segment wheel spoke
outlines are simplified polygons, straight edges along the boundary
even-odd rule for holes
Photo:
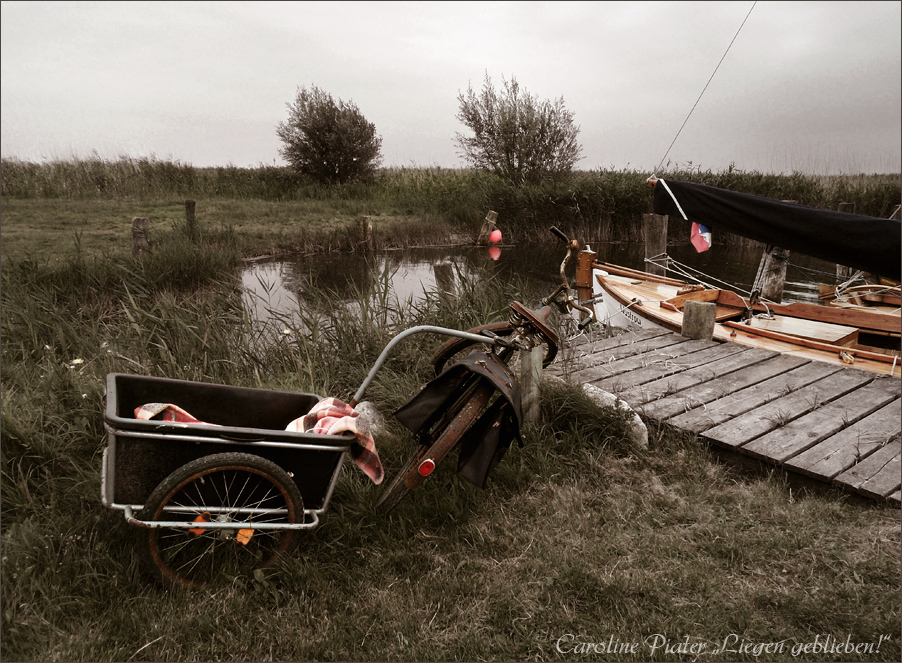
[[[244,537],[237,535],[242,526],[252,522],[294,523],[303,518],[302,498],[292,479],[274,463],[249,454],[227,453],[201,458],[182,467],[161,483],[148,499],[141,516],[156,520],[169,519],[180,523],[197,522],[199,527],[150,529],[148,534],[149,560],[162,579],[170,583],[190,587],[200,587],[220,573],[233,575],[249,569],[270,567],[278,555],[288,549],[294,538],[293,530],[254,530]],[[203,527],[195,517],[206,512],[213,515],[209,520],[214,523],[235,523],[234,527]]]

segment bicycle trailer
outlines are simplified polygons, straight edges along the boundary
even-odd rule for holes
[[[292,421],[305,414],[321,400],[317,395],[230,386],[125,374],[110,374],[107,378],[106,404],[104,420],[109,442],[103,454],[102,499],[104,506],[123,511],[131,524],[140,526],[148,524],[136,517],[155,488],[176,470],[197,459],[217,454],[238,452],[255,455],[276,464],[291,477],[303,500],[303,519],[299,523],[282,525],[291,529],[311,528],[318,524],[318,516],[326,510],[339,475],[344,458],[355,438],[354,434],[328,435],[285,431],[285,427]],[[204,423],[186,423],[136,419],[134,412],[146,403],[176,403]],[[193,527],[211,527],[201,524]]]

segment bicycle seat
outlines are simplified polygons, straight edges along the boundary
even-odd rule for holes
[[[534,311],[532,311],[516,301],[510,303],[510,308],[534,326],[551,344],[558,345],[559,342],[557,333],[553,331],[549,323],[549,319],[555,310],[549,305],[544,306]]]

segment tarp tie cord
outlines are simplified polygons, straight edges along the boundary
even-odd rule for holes
[[[689,220],[675,196],[671,190],[663,179],[657,180],[663,185],[666,190],[673,200],[676,206],[683,218],[687,221]]]

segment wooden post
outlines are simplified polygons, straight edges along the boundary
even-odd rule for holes
[[[850,279],[858,270],[844,265],[836,264],[836,279],[837,283],[842,283]],[[838,211],[846,213],[855,214],[856,212],[856,208],[855,203],[848,203],[844,202],[838,204]]]
[[[643,214],[643,240],[645,244],[645,259],[652,258],[666,253],[668,217],[667,215],[647,214]],[[655,275],[664,276],[666,271],[663,267],[645,262],[644,271]]]
[[[361,216],[359,221],[360,243],[364,251],[371,250],[373,241],[372,232],[372,222],[370,216]]]
[[[450,262],[442,262],[434,264],[433,269],[437,285],[442,292],[451,295],[455,295],[455,284],[453,264]]]
[[[784,289],[786,269],[790,252],[779,247],[767,244],[762,256],[752,288],[752,301],[757,298],[766,299],[773,302],[781,303]],[[781,200],[785,203],[798,204],[797,200]]]
[[[594,304],[588,304],[584,303],[592,298],[594,288],[593,277],[593,265],[597,256],[596,252],[587,249],[582,251],[578,254],[577,261],[576,277],[577,293],[579,303],[591,307],[594,311]],[[580,317],[581,321],[585,317],[584,313],[580,312]]]
[[[189,199],[185,201],[185,209],[187,232],[192,239],[195,239],[197,234],[197,226],[195,210],[196,210],[196,202]]]
[[[540,410],[540,386],[542,378],[542,365],[545,351],[544,346],[540,345],[527,352],[520,352],[521,364],[521,374],[520,379],[522,412],[524,423],[533,424],[539,420]]]
[[[476,243],[480,245],[485,245],[489,243],[489,236],[494,228],[495,228],[498,214],[493,211],[489,211],[486,216],[481,230]]]
[[[703,340],[712,340],[713,336],[717,305],[713,302],[705,302],[689,300],[684,304],[681,335],[690,339]]]
[[[133,252],[134,257],[139,258],[143,256],[145,252],[149,251],[150,247],[149,238],[149,219],[145,217],[133,217],[132,224]]]
[[[781,303],[785,281],[786,269],[790,251],[771,245],[767,245],[761,259],[755,281],[752,287],[753,292],[758,291],[759,297],[777,303]]]

